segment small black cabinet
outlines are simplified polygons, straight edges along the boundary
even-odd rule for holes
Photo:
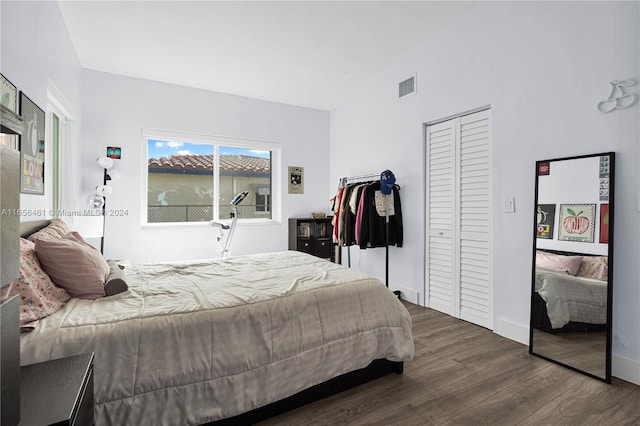
[[[94,421],[93,412],[93,353],[89,353],[28,365],[21,367],[20,396],[20,426],[41,425],[59,425],[92,426]]]
[[[334,245],[332,242],[332,216],[324,218],[289,218],[289,250],[302,251],[318,257],[324,258],[328,260],[335,261],[335,254]]]

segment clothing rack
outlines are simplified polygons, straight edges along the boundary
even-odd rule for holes
[[[371,174],[367,174],[363,175],[346,177],[342,177],[339,182],[339,188],[343,188],[350,184],[376,180],[379,180],[380,176],[380,173],[373,173]],[[351,267],[350,246],[345,246],[347,247],[347,251],[348,267]],[[386,272],[388,275],[388,260],[387,263],[386,268]],[[386,283],[388,288],[388,277]]]
[[[369,174],[357,176],[346,177],[342,177],[340,180],[340,187],[344,187],[351,183],[355,183],[364,182],[370,180],[379,180],[380,178],[380,173],[376,173],[374,174]]]
[[[339,187],[342,188],[350,184],[371,181],[380,180],[380,173],[371,173],[362,175],[346,177],[342,177],[339,182]],[[389,217],[387,213],[385,222],[386,222],[385,236],[386,240],[385,245],[385,283],[386,287],[389,287]],[[351,267],[350,246],[347,246],[348,267]],[[400,291],[394,291],[395,295],[400,299]],[[399,189],[398,185],[395,186]]]

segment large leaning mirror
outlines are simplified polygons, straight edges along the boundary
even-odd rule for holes
[[[611,355],[614,187],[615,153],[606,153],[537,161],[534,213],[534,239],[531,305],[530,353],[604,381],[611,383]]]

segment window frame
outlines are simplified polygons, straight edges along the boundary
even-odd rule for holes
[[[68,206],[63,206],[62,198],[65,185],[64,186],[63,172],[65,165],[65,160],[62,154],[64,148],[68,141],[68,125],[71,119],[66,110],[52,93],[48,92],[47,99],[47,107],[45,125],[45,143],[47,148],[45,150],[45,202],[49,209],[47,213],[46,218],[55,219],[60,217],[61,209]]]
[[[280,144],[272,142],[219,136],[143,128],[141,132],[141,157],[142,161],[141,186],[141,202],[140,217],[141,229],[162,229],[210,227],[210,222],[206,221],[196,222],[148,222],[148,144],[149,140],[175,141],[213,145],[214,151],[213,178],[213,221],[230,222],[229,218],[220,218],[220,207],[219,202],[220,190],[219,185],[220,181],[219,152],[220,147],[229,147],[267,151],[271,151],[271,218],[239,218],[238,224],[251,224],[260,225],[281,223],[281,170],[280,163],[281,151]]]

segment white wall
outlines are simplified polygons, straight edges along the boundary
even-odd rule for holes
[[[82,137],[91,146],[84,151],[82,185],[88,196],[93,188],[102,182],[101,170],[95,161],[98,156],[105,155],[107,146],[121,146],[123,159],[117,160],[113,170],[118,177],[112,181],[113,195],[107,199],[108,210],[114,209],[128,212],[128,216],[106,216],[105,257],[147,261],[157,261],[217,257],[222,248],[215,239],[219,231],[209,226],[184,229],[141,229],[140,216],[141,198],[146,199],[146,194],[141,193],[142,173],[146,172],[142,151],[141,129],[146,128],[271,142],[281,144],[281,159],[282,223],[261,225],[239,223],[234,235],[230,253],[235,255],[288,249],[287,217],[308,217],[312,211],[329,212],[327,176],[329,156],[329,112],[297,107],[93,71],[85,70],[83,76],[84,127]],[[286,175],[288,166],[304,166],[305,194],[287,194]]]
[[[596,111],[596,103],[609,95],[609,81],[616,79],[640,79],[639,2],[479,2],[468,12],[409,55],[381,72],[370,81],[366,89],[332,113],[330,182],[335,185],[340,177],[392,169],[401,188],[405,234],[404,247],[390,250],[390,284],[418,291],[424,303],[424,208],[423,123],[490,104],[492,113],[493,261],[494,327],[496,332],[524,343],[528,342],[535,170],[535,160],[611,151],[617,151],[614,287],[614,375],[640,383],[640,287],[639,279],[640,231],[636,195],[639,185],[639,105],[605,114]],[[352,265],[384,279],[384,250],[352,250]],[[397,100],[397,82],[416,72],[418,93],[402,100]],[[503,202],[506,197],[516,197],[516,213],[503,213]]]
[[[1,1],[0,6],[1,29],[0,34],[0,71],[17,87],[18,91],[22,91],[42,109],[46,111],[48,92],[54,93],[63,106],[75,112],[74,119],[70,124],[70,139],[73,146],[66,146],[70,150],[81,150],[82,146],[78,139],[79,130],[81,126],[81,70],[78,58],[57,5],[55,2],[23,2]],[[21,194],[21,210],[31,213],[22,219],[27,220],[47,217],[51,202],[46,195]],[[80,188],[74,184],[62,189],[67,192],[63,199],[73,199]],[[78,167],[67,162],[65,167]],[[45,153],[48,153],[48,145],[45,145]],[[64,208],[75,207],[68,205]]]

